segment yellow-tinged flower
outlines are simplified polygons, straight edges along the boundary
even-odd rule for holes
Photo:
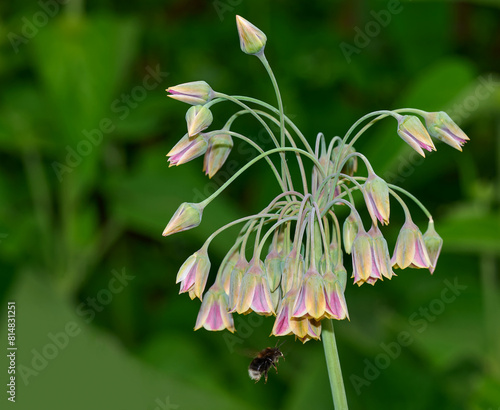
[[[242,281],[244,274],[248,268],[249,263],[246,259],[244,249],[239,255],[239,257],[231,273],[229,291],[229,306],[230,312],[236,312],[239,301],[241,297],[241,287]]]
[[[301,317],[303,318],[294,318],[290,319],[290,327],[294,335],[300,340],[304,343],[312,339],[320,340],[321,334],[321,322],[311,318]]]
[[[443,240],[434,229],[434,222],[429,220],[428,228],[426,232],[424,233],[423,238],[428,255],[430,261],[429,270],[431,274],[434,272],[441,249],[443,244]]]
[[[181,282],[180,293],[191,292],[202,301],[202,295],[205,288],[210,268],[210,260],[209,260],[206,248],[202,248],[187,259],[181,267],[177,275],[176,282],[177,283]]]
[[[286,294],[281,300],[277,310],[277,313],[274,325],[272,330],[271,335],[276,336],[284,336],[292,334],[292,330],[290,325],[290,321],[292,316],[294,303],[296,298],[296,291],[291,291]]]
[[[240,46],[242,51],[247,54],[252,55],[258,54],[263,52],[267,41],[266,35],[259,29],[254,25],[247,20],[237,14],[236,19],[237,25],[240,42]]]
[[[326,303],[326,317],[332,319],[342,320],[349,317],[347,306],[344,295],[347,272],[343,266],[339,264],[335,269],[335,273],[330,270],[325,273],[323,277],[324,283],[324,288]]]
[[[352,210],[350,214],[346,219],[343,226],[343,234],[344,248],[347,254],[351,254],[352,246],[355,238],[358,232],[358,223],[356,215]]]
[[[416,151],[425,158],[424,149],[428,151],[436,150],[431,138],[419,119],[415,116],[408,115],[402,116],[397,114],[398,122],[398,135]]]
[[[389,189],[387,183],[381,178],[373,173],[370,173],[363,187],[363,193],[368,210],[374,223],[378,220],[383,224],[388,224],[389,220],[390,212]]]
[[[188,136],[192,137],[198,134],[210,126],[213,120],[213,116],[210,110],[206,106],[198,105],[189,108],[186,114],[186,119],[188,131]]]
[[[423,238],[419,228],[415,225],[411,219],[407,219],[398,236],[393,256],[390,263],[396,268],[404,269],[409,266],[419,268],[427,268],[431,267],[431,264]]]
[[[302,282],[294,306],[292,317],[296,318],[299,317],[311,317],[318,320],[323,318],[325,314],[326,308],[325,290],[324,287],[323,278],[315,268],[310,268],[303,277]]]
[[[199,203],[182,203],[174,214],[161,235],[166,236],[176,233],[191,229],[198,226],[201,222],[204,207]]]
[[[214,92],[210,86],[204,81],[196,81],[182,84],[167,88],[166,91],[170,93],[169,97],[192,105],[202,105],[212,100],[214,96]]]
[[[234,322],[232,316],[228,311],[228,298],[221,286],[216,282],[207,292],[203,301],[196,321],[195,330],[197,330],[202,327],[210,331],[219,331],[227,328],[231,332],[235,332]]]
[[[191,138],[187,133],[172,149],[167,155],[170,166],[174,166],[181,165],[190,161],[204,154],[207,150],[208,144],[203,135],[197,135]]]
[[[462,151],[462,147],[469,139],[465,133],[460,128],[449,116],[446,112],[438,112],[426,113],[423,115],[425,120],[427,129],[430,135],[460,151]]]
[[[224,164],[228,157],[233,146],[233,141],[230,135],[223,133],[212,135],[208,143],[208,148],[205,154],[203,171],[211,178],[217,173]]]
[[[392,265],[387,243],[381,232],[379,228],[374,224],[368,233],[372,240],[372,252],[373,260],[375,263],[375,267],[381,275],[389,279],[390,279],[395,275],[392,269]]]
[[[366,282],[372,285],[378,280],[382,278],[381,273],[377,265],[374,253],[373,242],[371,236],[361,227],[354,241],[353,246],[352,258],[354,283],[360,286]]]

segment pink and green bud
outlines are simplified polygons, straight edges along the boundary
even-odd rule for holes
[[[376,263],[373,249],[372,238],[364,229],[360,229],[360,231],[354,240],[352,258],[354,283],[360,286],[366,282],[373,285],[377,280],[382,279],[381,273]]]
[[[303,278],[302,284],[299,290],[297,298],[295,302],[292,317],[296,318],[299,317],[311,317],[318,320],[322,319],[324,317],[326,309],[326,304],[323,278],[314,268],[307,271]]]
[[[222,286],[228,296],[230,292],[230,285],[231,275],[234,269],[239,258],[239,252],[235,249],[222,268],[220,275],[219,282]]]
[[[237,26],[240,42],[240,46],[242,51],[247,54],[252,55],[263,53],[267,40],[266,35],[259,29],[254,25],[247,20],[238,15],[236,17]]]
[[[296,291],[291,291],[285,295],[282,299],[278,308],[276,317],[271,334],[271,336],[286,336],[291,334],[292,330],[290,324],[292,314],[292,310],[295,302],[296,296]]]
[[[344,248],[347,254],[351,254],[353,243],[355,238],[358,233],[358,228],[359,230],[358,224],[357,217],[353,210],[350,214],[346,219],[343,226],[343,236]]]
[[[347,276],[347,272],[342,265],[337,265],[334,273],[331,271],[327,271],[323,277],[324,283],[324,288],[326,304],[326,314],[325,316],[331,319],[342,320],[349,317],[344,294],[345,284]]]
[[[242,279],[241,284],[240,296],[236,306],[236,312],[240,314],[245,314],[251,311],[265,316],[275,314],[274,307],[271,297],[269,286],[266,275],[264,271],[264,264],[259,260],[252,259]]]
[[[193,137],[210,126],[213,120],[213,116],[210,110],[204,106],[198,105],[189,108],[186,114],[186,119],[189,137]]]
[[[283,266],[283,270],[282,274],[281,285],[284,295],[293,289],[298,290],[299,282],[303,276],[304,268],[304,263],[303,256],[299,254],[297,258],[297,251],[294,247],[289,254],[285,259]]]
[[[181,283],[180,289],[180,293],[188,292],[192,291],[195,296],[202,300],[202,295],[205,288],[210,268],[210,260],[209,260],[206,248],[202,248],[187,259],[181,267],[177,275],[176,283]]]
[[[201,203],[184,203],[180,205],[180,206],[172,217],[161,235],[167,236],[197,227],[201,223],[204,206],[201,205]]]
[[[174,166],[181,165],[190,161],[204,154],[207,150],[208,144],[203,135],[197,135],[193,137],[189,137],[187,133],[172,149],[167,155],[170,166]]]
[[[201,306],[196,322],[194,330],[197,330],[203,327],[207,330],[212,331],[219,331],[227,328],[230,332],[235,332],[234,322],[232,316],[228,311],[228,298],[224,291],[218,283],[215,283],[207,292]]]
[[[389,189],[387,183],[381,178],[373,173],[371,173],[363,186],[363,193],[368,210],[374,223],[378,220],[383,224],[388,224],[390,212]]]
[[[356,152],[355,148],[353,147],[346,148],[346,145],[341,148],[337,146],[333,149],[332,154],[332,159],[334,160],[338,157],[341,152],[342,156],[337,160],[337,164],[341,164],[348,155]],[[358,164],[358,160],[357,156],[351,156],[343,166],[341,172],[347,175],[352,176],[357,172]]]
[[[203,171],[211,178],[219,171],[226,161],[230,153],[233,146],[233,142],[231,137],[227,134],[221,133],[212,136],[208,143],[208,148],[205,154]]]
[[[374,224],[368,233],[372,239],[372,243],[373,257],[375,262],[376,268],[385,278],[391,279],[395,275],[392,269],[392,265],[387,243],[381,232],[378,227]]]
[[[416,151],[425,158],[424,149],[428,151],[436,150],[431,138],[419,119],[415,116],[408,115],[402,116],[397,114],[398,122],[398,135]]]
[[[429,258],[423,238],[419,228],[415,225],[411,219],[407,219],[398,236],[393,256],[390,263],[396,268],[404,269],[409,266],[411,267],[422,268],[426,269],[432,266]]]
[[[447,144],[460,151],[462,151],[462,147],[469,139],[465,133],[460,128],[449,116],[446,112],[441,111],[441,112],[426,113],[424,117],[429,134],[433,137]]]
[[[231,273],[230,283],[229,298],[229,306],[230,312],[236,311],[237,305],[241,297],[241,286],[244,274],[248,268],[248,262],[245,256],[244,251],[242,251],[236,264]]]
[[[182,102],[193,105],[202,105],[208,102],[214,98],[214,92],[210,86],[204,81],[196,81],[182,84],[167,88],[166,92],[170,93],[169,97]]]
[[[429,270],[431,274],[434,272],[437,262],[438,258],[440,254],[443,243],[442,239],[435,230],[433,221],[429,221],[428,230],[424,233],[423,238],[430,262]]]
[[[274,292],[278,288],[280,284],[283,271],[283,262],[281,256],[278,252],[273,244],[264,262],[267,275],[271,292]]]

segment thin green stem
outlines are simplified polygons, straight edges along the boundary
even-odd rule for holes
[[[333,322],[331,319],[324,319],[322,322],[322,338],[329,377],[335,410],[347,410],[348,406],[342,375],[338,352],[336,342],[334,331]]]

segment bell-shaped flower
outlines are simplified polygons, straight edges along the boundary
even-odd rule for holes
[[[280,284],[283,271],[283,263],[282,258],[277,249],[274,243],[270,246],[270,250],[264,262],[267,275],[271,292],[273,292],[278,288]]]
[[[221,286],[216,281],[206,293],[198,314],[194,330],[197,330],[203,327],[207,330],[212,331],[219,331],[227,328],[231,332],[235,331],[234,323],[232,315],[228,311],[228,297]]]
[[[428,151],[436,150],[431,138],[421,122],[416,116],[408,115],[402,116],[397,114],[398,124],[398,135],[416,151],[425,158],[424,149]]]
[[[283,266],[283,269],[281,281],[281,285],[283,293],[284,294],[288,293],[290,290],[294,289],[298,290],[298,288],[304,272],[304,263],[303,256],[300,254],[297,255],[297,250],[295,246],[285,259]]]
[[[189,108],[186,114],[186,119],[189,137],[193,137],[210,126],[213,120],[213,116],[210,110],[205,106],[197,105]]]
[[[241,286],[244,274],[248,268],[249,263],[246,259],[244,250],[242,250],[239,255],[239,257],[232,271],[230,276],[229,295],[229,306],[230,312],[236,311],[238,305],[241,298]]]
[[[289,335],[293,332],[290,326],[290,321],[292,316],[292,312],[296,297],[296,291],[291,291],[284,296],[281,300],[278,308],[276,317],[271,334],[271,336],[284,336]]]
[[[428,268],[432,266],[427,251],[422,235],[418,227],[413,222],[410,217],[408,218],[399,233],[391,263],[394,267],[404,269],[409,266],[419,268]]]
[[[363,193],[367,208],[374,223],[378,220],[383,224],[388,224],[390,212],[389,189],[386,181],[371,172],[363,186]]]
[[[315,268],[311,267],[306,273],[303,278],[294,306],[292,317],[296,318],[299,317],[311,317],[318,320],[322,319],[325,315],[326,307],[325,291],[324,287],[323,278]]]
[[[231,253],[231,254],[227,260],[221,268],[220,273],[220,277],[219,281],[228,296],[230,292],[230,285],[231,275],[233,271],[240,256],[238,251],[236,250]]]
[[[231,136],[224,133],[212,135],[208,143],[208,148],[205,154],[203,171],[211,178],[217,173],[224,164],[228,157],[230,153],[233,146],[233,142]]]
[[[434,221],[429,221],[428,230],[424,233],[423,238],[427,252],[430,261],[429,270],[431,274],[434,272],[441,249],[443,244],[443,240],[434,229]]]
[[[373,248],[372,239],[368,233],[361,227],[354,241],[353,246],[352,258],[354,283],[360,286],[366,282],[373,285],[378,279],[382,279],[381,273],[378,266],[377,266]]]
[[[372,252],[375,263],[378,270],[385,278],[391,279],[395,275],[392,269],[391,259],[388,248],[387,242],[383,236],[379,228],[374,224],[368,233],[372,239]]]
[[[170,93],[169,97],[192,105],[202,105],[208,102],[214,98],[214,92],[210,86],[204,81],[196,81],[182,84],[167,88],[166,91]]]
[[[267,277],[264,271],[264,264],[260,260],[252,259],[250,262],[247,270],[243,276],[241,283],[240,296],[236,306],[236,312],[240,314],[245,314],[253,311],[259,314],[268,316],[275,313],[268,282]]]
[[[446,112],[438,112],[426,113],[424,117],[429,134],[433,137],[447,144],[460,151],[462,151],[462,147],[469,139],[465,133],[460,128],[449,116]]]
[[[210,268],[210,261],[207,253],[207,249],[203,247],[188,258],[181,267],[177,275],[176,282],[177,283],[181,282],[180,293],[192,291],[195,296],[202,300],[202,295],[205,288]]]
[[[300,340],[304,343],[312,339],[319,340],[321,335],[321,322],[316,320],[312,318],[303,317],[301,318],[294,318],[290,319],[290,327],[293,333]]]
[[[197,227],[201,223],[204,206],[202,206],[202,203],[182,203],[174,214],[167,225],[162,234],[164,236],[170,235]]]
[[[354,240],[358,232],[358,222],[356,214],[352,210],[350,214],[345,220],[343,226],[343,236],[344,248],[347,254],[351,254],[351,252]]]
[[[189,137],[187,133],[172,149],[167,155],[170,166],[174,166],[181,165],[190,161],[202,155],[207,151],[208,145],[207,141],[203,135],[197,135],[193,137]]]
[[[266,35],[259,29],[254,25],[247,20],[238,15],[237,14],[236,18],[241,50],[245,53],[251,55],[259,54],[263,52],[267,41]]]
[[[346,277],[347,277],[347,272],[343,266],[339,264],[335,269],[335,273],[329,270],[323,275],[325,297],[326,303],[326,317],[332,319],[342,320],[349,316],[344,294]],[[342,283],[343,279],[344,286]]]

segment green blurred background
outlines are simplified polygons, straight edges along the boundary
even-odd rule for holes
[[[168,168],[165,155],[184,133],[186,105],[166,98],[165,87],[189,81],[206,80],[216,91],[253,96],[274,103],[272,87],[257,59],[240,52],[234,16],[242,15],[268,34],[267,56],[278,78],[287,112],[313,143],[317,131],[329,137],[343,134],[356,119],[373,110],[406,107],[448,111],[471,138],[462,154],[442,144],[423,161],[397,137],[395,123],[389,119],[373,128],[356,146],[369,158],[378,174],[416,194],[431,211],[445,243],[436,273],[407,269],[392,280],[358,288],[348,283],[346,294],[351,320],[337,324],[337,337],[350,409],[500,409],[500,322],[498,257],[500,253],[500,1],[321,1],[297,2],[250,0],[43,1],[19,1],[0,4],[0,301],[0,346],[7,352],[7,301],[16,301],[17,313],[17,409],[272,409],[333,408],[321,342],[302,344],[289,337],[283,348],[286,360],[268,382],[255,384],[247,376],[248,353],[276,343],[269,336],[273,320],[254,316],[236,317],[237,333],[193,331],[200,303],[178,293],[174,278],[180,265],[222,224],[261,209],[278,191],[266,164],[258,164],[207,208],[199,228],[164,239],[160,233],[181,202],[200,201],[256,154],[244,146],[233,149],[227,167],[210,181],[201,171],[201,158],[179,168]],[[231,231],[216,240],[210,250],[213,266],[218,266],[237,232]],[[404,217],[396,209],[385,232],[392,248]],[[241,121],[237,128],[268,147],[261,129],[252,122]],[[8,408],[6,389],[8,361],[0,354],[1,408]],[[214,130],[236,110],[228,103],[216,106]],[[425,217],[414,207],[414,220],[425,230]]]

